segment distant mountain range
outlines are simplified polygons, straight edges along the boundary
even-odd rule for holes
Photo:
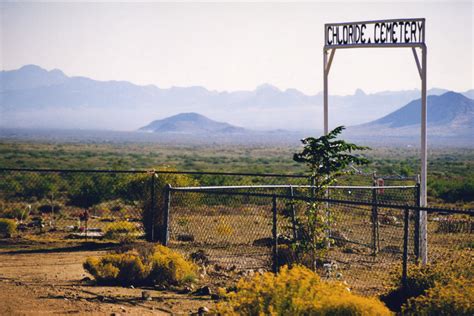
[[[449,137],[453,136],[458,137],[464,137],[473,142],[474,128],[474,100],[456,92],[447,92],[439,96],[428,96],[427,103],[427,120],[428,134],[431,136]],[[418,99],[411,102],[399,109],[381,118],[368,123],[350,128],[350,134],[361,136],[363,135],[370,136],[406,136],[419,135],[420,131],[421,109],[421,101]]]
[[[156,120],[145,126],[139,129],[141,131],[159,133],[170,133],[189,134],[193,135],[198,134],[210,134],[208,133],[217,134],[239,134],[247,132],[247,130],[243,128],[234,126],[230,124],[221,122],[217,122],[197,113],[183,113],[160,120]]]
[[[83,77],[70,77],[57,69],[49,71],[34,65],[28,65],[16,70],[0,71],[0,127],[19,128],[47,128],[96,129],[132,131],[157,118],[162,118],[181,113],[195,112],[234,125],[253,130],[270,130],[281,129],[297,131],[322,129],[322,92],[315,95],[306,95],[295,89],[282,90],[267,84],[262,85],[251,91],[220,92],[208,90],[202,87],[177,87],[162,89],[152,85],[142,86],[123,81],[99,81]],[[389,91],[371,94],[367,94],[358,89],[353,95],[341,96],[330,96],[330,122],[334,125],[356,125],[375,120],[396,110],[421,96],[419,90],[399,91]],[[448,91],[443,89],[430,89],[429,95],[439,95]],[[474,96],[474,89],[464,92],[465,96]]]
[[[215,121],[196,113],[183,113],[155,121],[140,129],[140,131],[156,134],[162,137],[178,136],[185,137],[189,140],[200,138],[218,140],[236,138],[241,142],[246,140],[250,143],[271,138],[274,143],[275,138],[287,143],[308,135],[302,132],[298,133],[285,130],[261,131],[255,131],[234,126],[227,123]],[[428,134],[431,143],[440,144],[452,144],[454,140],[456,145],[473,146],[474,142],[472,135],[474,135],[474,100],[468,98],[461,94],[453,92],[447,92],[439,96],[429,96],[427,110],[428,114],[427,118]],[[342,137],[348,139],[376,143],[397,142],[402,144],[404,140],[415,144],[419,142],[420,132],[421,106],[420,99],[411,102],[399,109],[381,118],[365,124],[349,127]]]

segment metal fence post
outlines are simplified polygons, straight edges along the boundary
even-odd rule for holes
[[[415,221],[414,230],[414,251],[417,262],[420,258],[420,211],[416,210],[414,216]],[[419,207],[420,205],[420,184],[419,181],[416,185],[415,190],[415,205]]]
[[[378,217],[377,196],[377,187],[376,189],[377,183],[375,179],[373,183],[372,196],[372,238],[373,256],[377,255],[379,249],[378,248]]]
[[[311,197],[314,198],[315,198],[316,193],[315,188],[315,178],[313,175],[311,178]]]
[[[274,195],[272,201],[273,225],[272,229],[273,241],[273,267],[273,272],[277,274],[278,268],[278,242],[277,221],[277,199]]]
[[[161,242],[164,246],[168,246],[169,236],[169,215],[171,196],[171,185],[167,184],[164,189],[164,202],[163,223],[163,232]]]
[[[150,191],[151,197],[151,224],[150,222],[151,230],[151,241],[154,242],[156,241],[155,234],[156,211],[156,184],[155,179],[156,175],[154,171],[151,174],[151,193]]]
[[[289,189],[290,193],[290,198],[291,196],[290,203],[290,208],[292,224],[293,238],[295,242],[298,238],[297,234],[296,221],[296,217],[294,205],[294,201],[293,199],[294,195],[294,191],[292,186],[290,185]]]
[[[402,283],[404,287],[406,286],[407,278],[408,253],[409,232],[409,210],[407,207],[404,211],[404,228],[403,249],[403,254],[402,279]]]

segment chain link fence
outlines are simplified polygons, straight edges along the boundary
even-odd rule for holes
[[[406,272],[407,264],[417,262],[420,256],[419,211],[428,211],[428,245],[430,262],[446,259],[463,251],[472,251],[473,241],[472,211],[419,208],[419,186],[351,187],[347,186],[330,188],[326,199],[311,198],[311,186],[273,186],[191,187],[170,187],[166,193],[168,197],[169,234],[165,244],[192,257],[198,257],[207,265],[216,265],[225,270],[277,270],[280,265],[297,262],[308,263],[292,250],[300,235],[296,222],[304,219],[308,203],[316,203],[327,212],[329,224],[326,234],[331,240],[328,250],[316,259],[315,267],[323,277],[346,281],[354,291],[366,294],[381,294],[384,290],[384,285],[392,278],[391,273],[401,268]]]
[[[161,216],[156,216],[163,208],[162,190],[167,182],[177,186],[202,185],[247,185],[270,184],[308,184],[306,177],[299,175],[262,174],[244,173],[192,172],[183,172],[172,170],[94,170],[7,169],[0,169],[0,217],[15,220],[21,235],[34,235],[38,237],[104,239],[123,240],[143,238],[156,241],[162,238],[163,224]]]
[[[322,277],[346,280],[354,290],[369,294],[381,293],[384,281],[389,279],[389,272],[415,261],[420,255],[419,217],[421,209],[427,212],[428,257],[430,262],[441,261],[472,251],[474,245],[472,211],[419,208],[419,188],[415,178],[357,175],[341,179],[336,186],[329,187],[325,199],[316,199],[311,184],[305,176],[295,175],[232,173],[181,172],[172,170],[138,170],[124,171],[76,170],[0,169],[0,219],[7,218],[17,222],[20,236],[34,235],[38,238],[81,238],[126,241],[143,238],[152,241],[160,241],[206,265],[217,265],[223,269],[249,271],[260,269],[270,270],[296,259],[291,245],[300,237],[295,221],[304,218],[309,203],[317,201],[326,211],[329,223],[326,233],[330,240],[329,251],[319,258],[317,266]],[[166,189],[167,184],[174,186]]]

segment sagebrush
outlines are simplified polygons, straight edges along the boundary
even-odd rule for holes
[[[232,315],[391,315],[391,312],[378,299],[363,297],[353,294],[341,283],[324,281],[316,274],[304,266],[295,266],[291,269],[284,265],[278,274],[268,272],[256,275],[251,279],[241,279],[238,283],[236,291],[226,295],[226,300],[217,305],[215,312],[219,314]]]
[[[17,229],[17,224],[15,220],[10,219],[0,218],[0,237],[4,237],[8,238],[12,237],[15,233]]]
[[[151,252],[144,252],[133,249],[122,253],[108,254],[102,257],[88,257],[83,266],[96,280],[98,284],[115,285],[154,285],[158,284],[167,285],[180,285],[192,282],[196,276],[197,268],[195,264],[185,258],[180,254],[164,246],[158,245],[153,248]]]
[[[402,285],[401,278],[401,271],[394,272],[388,292],[382,296],[382,300],[394,311],[400,311],[402,307],[410,299],[419,297],[426,294],[429,290],[437,286],[441,287],[447,285],[453,280],[461,278],[468,280],[473,280],[474,276],[474,267],[472,264],[472,252],[468,250],[456,256],[453,259],[424,265],[418,264],[411,265],[408,269],[406,283]]]

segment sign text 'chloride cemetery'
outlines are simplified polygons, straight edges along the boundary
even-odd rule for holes
[[[343,23],[325,24],[325,46],[329,48],[334,47],[341,48],[355,46],[363,47],[386,46],[413,46],[417,44],[424,44],[425,40],[425,19],[402,19],[398,20],[389,20]]]

